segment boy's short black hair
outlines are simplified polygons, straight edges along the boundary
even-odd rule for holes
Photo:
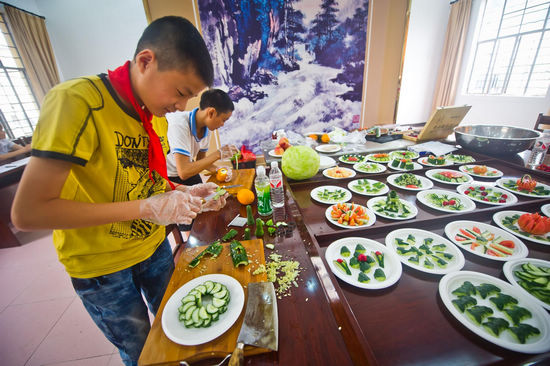
[[[157,57],[158,67],[160,71],[167,70],[183,70],[189,66],[193,67],[201,79],[210,87],[213,82],[213,66],[211,58],[205,43],[198,30],[187,19],[176,16],[167,16],[155,20],[145,29],[138,43],[134,57],[140,52],[145,49],[150,49],[154,51]]]
[[[202,93],[199,106],[201,110],[211,107],[215,108],[217,113],[221,113],[232,112],[234,109],[234,105],[228,94],[224,91],[219,89],[208,89]]]

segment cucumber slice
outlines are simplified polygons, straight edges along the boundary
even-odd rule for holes
[[[207,289],[206,286],[202,285],[200,285],[195,288],[195,289],[199,291],[200,293],[204,295],[205,294]]]
[[[193,312],[191,317],[194,323],[197,324],[200,322],[202,322],[199,318],[199,314],[200,308],[195,308]]]
[[[225,313],[227,309],[227,305],[225,305],[221,307],[220,310],[220,314]]]
[[[209,294],[211,293],[213,288],[214,288],[214,282],[210,281],[207,281],[203,284],[206,288],[206,293]]]
[[[195,304],[191,302],[188,302],[186,303],[180,307],[180,312],[185,313],[186,313],[186,312],[191,306],[195,306]]]
[[[222,286],[220,283],[215,283],[213,290],[212,288],[211,294],[213,294],[219,292],[221,290]]]
[[[207,312],[205,307],[201,307],[199,310],[199,314],[198,314],[201,319],[209,319],[210,317],[210,316]]]
[[[212,321],[217,321],[219,317],[219,313],[214,313],[216,314],[212,314]]]
[[[188,303],[190,302],[194,303],[195,301],[195,296],[189,294],[186,296],[181,300],[182,304]]]
[[[198,322],[193,324],[194,327],[198,328],[202,327],[202,326],[204,323],[205,322],[201,319],[200,318]]]
[[[184,321],[184,325],[187,327],[193,327],[193,323],[194,324],[192,320],[193,319],[188,319]]]
[[[210,314],[215,314],[219,312],[217,311],[219,311],[217,307],[216,307],[212,304],[208,304],[206,308],[206,311]]]
[[[186,312],[185,314],[185,318],[187,319],[191,319],[193,313],[196,308],[197,310],[197,308],[193,303],[193,306],[189,307]]]
[[[219,308],[225,305],[226,303],[226,301],[222,299],[219,299],[214,297],[212,300],[212,305],[218,308]]]
[[[203,327],[207,327],[210,326],[212,319],[207,319],[207,321],[206,319],[202,325]]]
[[[180,313],[179,315],[179,319],[180,323],[182,321],[186,321],[187,319],[186,320],[185,315],[184,313]]]
[[[222,289],[222,290],[213,294],[214,298],[224,299],[227,296],[228,292],[226,289]]]

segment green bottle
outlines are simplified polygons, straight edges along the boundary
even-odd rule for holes
[[[264,166],[258,166],[256,170],[255,187],[257,199],[257,208],[259,215],[264,216],[272,215],[272,211],[270,195],[270,183],[268,178],[266,175]]]

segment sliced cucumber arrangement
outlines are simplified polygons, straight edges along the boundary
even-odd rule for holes
[[[218,320],[220,314],[223,314],[227,309],[230,299],[230,293],[225,285],[211,281],[207,281],[202,284],[197,286],[193,289],[181,300],[182,304],[178,309],[179,313],[179,320],[188,328],[192,328],[209,327],[213,321]]]

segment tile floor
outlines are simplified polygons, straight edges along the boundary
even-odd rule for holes
[[[51,232],[37,232],[33,233],[16,233],[23,245],[15,248],[0,249],[0,327],[0,364],[4,366],[33,366],[37,365],[58,366],[114,366],[123,365],[117,350],[103,335],[90,318],[73,289],[70,280],[63,267],[58,261],[52,242]]]

